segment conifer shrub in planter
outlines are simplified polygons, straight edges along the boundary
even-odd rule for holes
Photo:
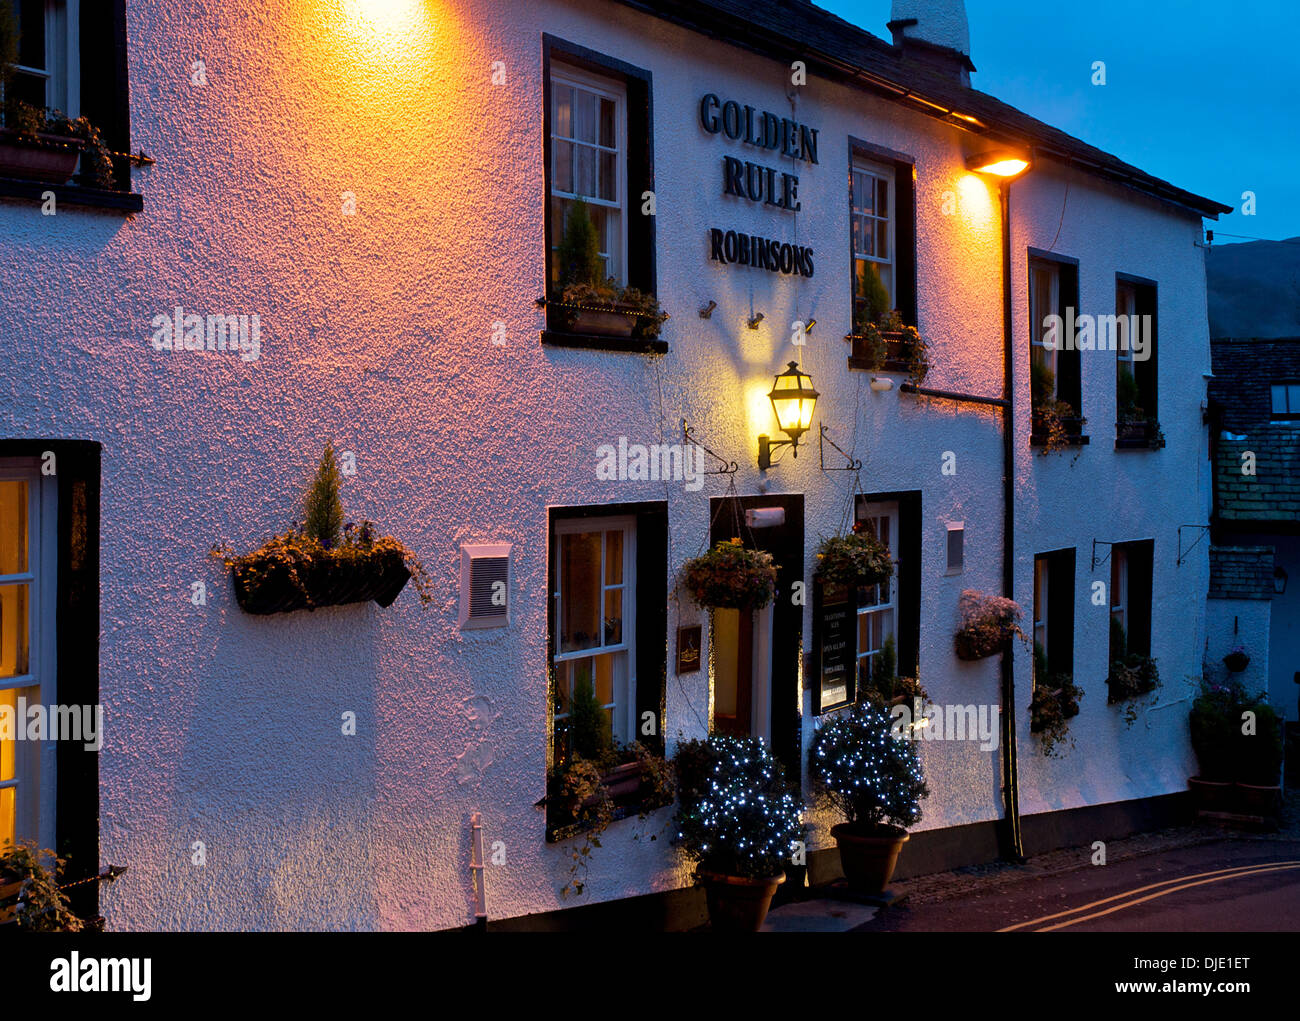
[[[327,443],[320,464],[304,499],[304,524],[271,538],[249,553],[235,554],[224,546],[214,546],[212,553],[231,571],[238,605],[247,613],[261,615],[375,600],[382,608],[390,605],[411,579],[423,604],[431,600],[427,575],[420,561],[397,538],[376,536],[372,522],[345,523],[339,491],[340,477],[332,443]]]
[[[748,549],[737,539],[720,541],[705,553],[686,562],[681,569],[681,583],[701,608],[761,609],[771,602],[775,593],[777,573],[771,554],[764,551]]]
[[[1019,604],[1010,599],[967,588],[962,592],[959,601],[960,626],[954,637],[955,652],[959,659],[970,661],[987,657],[1005,651],[1014,637],[1024,635],[1019,625],[1023,612]]]
[[[782,882],[796,842],[803,839],[802,805],[797,792],[786,783],[782,767],[762,740],[713,734],[708,739],[681,742],[673,760],[678,782],[678,808],[675,818],[676,844],[696,866],[696,880],[704,886],[712,928],[717,931],[757,931],[762,925],[775,892]]]
[[[831,829],[837,843],[842,867],[851,888],[868,896],[882,893],[891,878],[902,847],[909,838],[905,828],[921,818],[920,800],[929,795],[914,743],[909,735],[895,734],[890,714],[868,699],[833,716],[816,731],[809,751],[810,777],[818,798],[846,819]]]
[[[887,711],[898,705],[905,705],[912,713],[919,699],[923,706],[929,699],[928,693],[916,677],[901,677],[897,675],[895,643],[892,635],[885,639],[879,652],[868,660],[869,666],[858,682],[859,697],[872,702]]]
[[[1083,690],[1073,684],[1071,675],[1066,674],[1049,674],[1046,656],[1040,643],[1034,642],[1034,690],[1030,705],[1031,732],[1039,735],[1045,757],[1060,757],[1058,746],[1068,738],[1069,720],[1079,714],[1079,700],[1084,694]]]
[[[1280,809],[1281,795],[1282,731],[1280,717],[1263,694],[1250,694],[1239,680],[1233,678],[1221,683],[1203,680],[1189,717],[1190,737],[1198,761],[1199,775],[1188,780],[1197,808],[1214,811],[1228,811],[1268,818],[1275,817]]]
[[[558,326],[567,332],[600,336],[645,339],[657,338],[668,316],[663,313],[655,297],[632,287],[622,287],[611,278],[604,277],[598,234],[585,201],[578,199],[570,206],[557,256],[559,264],[560,288],[548,303],[556,309]]]

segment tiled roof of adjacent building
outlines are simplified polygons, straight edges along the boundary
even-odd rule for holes
[[[1210,577],[1209,598],[1220,599],[1273,599],[1274,547],[1223,547],[1211,546],[1210,551]]]
[[[830,13],[801,0],[619,0],[629,6],[700,33],[790,63],[803,60],[809,73],[851,84],[988,138],[990,142],[1030,147],[1036,155],[1058,161],[1210,217],[1233,211],[1231,206],[1185,191],[965,84],[956,75],[930,61],[920,59],[927,47],[909,45],[907,52]]]
[[[1208,393],[1216,408],[1216,423],[1221,430],[1216,440],[1215,475],[1216,516],[1224,522],[1286,523],[1300,524],[1300,423],[1271,424],[1271,384],[1281,379],[1300,379],[1300,338],[1272,340],[1221,339],[1212,341],[1212,362],[1214,377],[1208,384]],[[1255,475],[1243,474],[1243,454],[1253,452]]]

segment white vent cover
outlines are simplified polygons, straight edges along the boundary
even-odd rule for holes
[[[953,574],[962,573],[964,566],[964,522],[950,522],[947,526],[947,574]]]
[[[464,629],[477,628],[503,627],[509,624],[509,605],[513,579],[510,564],[511,544],[462,545],[460,628]]]

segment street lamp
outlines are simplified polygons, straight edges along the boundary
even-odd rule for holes
[[[1021,174],[1031,166],[1031,160],[1028,154],[1022,151],[1007,147],[1002,147],[984,151],[967,157],[966,162],[968,170],[1003,178],[1013,178]]]
[[[790,361],[786,371],[776,375],[772,389],[768,396],[781,429],[790,439],[773,441],[765,434],[758,436],[759,448],[758,464],[761,470],[768,470],[772,464],[771,453],[774,448],[789,444],[796,458],[799,438],[810,428],[815,405],[819,394],[812,386],[811,377],[800,370],[796,361]]]

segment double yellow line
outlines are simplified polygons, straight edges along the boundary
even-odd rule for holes
[[[1053,931],[1105,916],[1163,896],[1196,887],[1242,877],[1300,868],[1300,861],[1283,861],[1236,867],[1184,876],[1151,884],[1098,900],[1077,907],[1006,927],[995,931],[1006,932],[1033,928],[1036,932]],[[1092,910],[1108,904],[1112,905],[1101,910]]]

